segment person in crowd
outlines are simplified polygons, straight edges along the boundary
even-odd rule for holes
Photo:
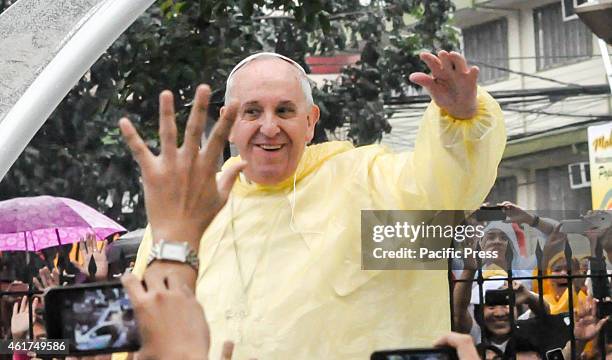
[[[483,251],[496,251],[498,255],[496,258],[486,259],[482,262],[482,278],[487,279],[501,278],[508,279],[508,270],[506,251],[512,251],[512,268],[514,277],[531,275],[532,267],[535,261],[532,256],[528,257],[522,255],[515,230],[512,223],[500,221],[490,221],[484,229],[484,236],[480,239],[476,237],[465,240],[465,246],[475,248],[478,243]],[[479,339],[481,334],[481,327],[477,326],[474,317],[476,312],[475,305],[481,305],[481,290],[483,300],[486,290],[493,290],[505,285],[502,280],[485,281],[481,289],[474,280],[478,277],[477,260],[473,258],[463,259],[463,270],[459,272],[455,271],[458,282],[455,283],[453,292],[454,296],[453,300],[454,314],[453,322],[459,331],[465,333],[470,333],[475,339]],[[512,281],[516,293],[517,315],[521,315],[523,306],[527,307],[531,312],[525,316],[534,316],[549,313],[548,305],[545,301],[541,310],[536,294],[530,291],[530,281]],[[526,214],[519,208],[506,202],[504,206],[511,206],[512,221],[521,221],[520,217]]]
[[[567,235],[561,231],[561,225],[557,224],[550,235],[543,249],[543,258],[542,265],[544,269],[543,275],[566,276],[568,275],[567,259],[565,253],[566,244],[568,243]],[[553,278],[542,280],[543,288],[541,292],[539,288],[537,280],[532,281],[534,290],[542,294],[544,298],[550,305],[552,314],[558,314],[570,311],[569,302],[569,284],[568,279],[564,278]],[[580,303],[585,301],[587,294],[584,290],[585,286],[584,278],[579,277],[573,279],[572,285],[573,295],[573,306],[576,307]],[[579,262],[577,258],[571,258],[572,270],[572,274],[577,275],[585,275],[581,272]],[[533,275],[538,275],[534,269]]]
[[[108,279],[108,272],[109,266],[105,250],[107,243],[106,239],[103,241],[101,246],[98,246],[97,240],[95,234],[89,233],[79,242],[79,252],[82,263],[74,261],[71,263],[83,274],[90,276],[92,265],[91,266],[92,259],[95,266],[95,270],[92,281],[103,281]]]
[[[543,279],[543,297],[550,306],[551,314],[557,314],[569,311],[569,282],[567,278]],[[563,252],[559,252],[554,256],[550,260],[544,275],[563,276],[568,276],[568,271],[567,260]],[[579,278],[574,280],[572,291],[574,291],[573,299],[574,307],[586,301],[587,294],[581,285],[584,282]],[[577,258],[572,258],[571,262],[573,270],[573,274],[580,274],[579,264]]]
[[[497,253],[496,258],[489,258],[482,261],[483,277],[490,277],[501,271],[506,273],[511,268],[513,277],[530,277],[535,269],[537,260],[534,253],[529,253],[526,249],[527,245],[524,233],[520,226],[530,225],[544,238],[554,230],[555,223],[552,219],[542,218],[531,214],[509,201],[503,201],[500,205],[507,219],[503,221],[478,221],[472,217],[470,221],[475,222],[472,224],[484,226],[484,236],[479,239],[470,239],[472,249],[478,243],[482,250]],[[453,274],[458,278],[462,277],[462,270],[464,265],[462,260],[460,265],[455,261]],[[520,280],[528,290],[532,288],[532,283],[528,280]],[[507,251],[511,251],[511,263],[507,264],[508,256]],[[466,267],[471,268],[472,264]],[[473,293],[473,297],[478,295]]]
[[[529,276],[536,267],[536,257],[534,253],[528,253],[525,248],[526,247],[523,230],[519,227],[527,225],[535,229],[540,236],[545,239],[554,231],[556,224],[552,219],[544,218],[531,214],[515,204],[509,201],[505,201],[500,204],[502,207],[507,219],[504,221],[492,221],[488,223],[485,229],[485,234],[481,242],[482,249],[498,251],[499,256],[484,264],[485,269],[490,266],[494,269],[499,268],[507,271],[511,265],[513,277]],[[507,265],[507,257],[506,253],[508,249],[512,251],[512,263]],[[524,281],[527,287],[531,288],[530,282]]]
[[[609,278],[604,276],[612,274],[612,226],[608,225],[598,227],[594,226],[586,230],[583,235],[589,240],[590,254],[587,264],[588,269],[587,273],[595,275],[595,277],[587,278],[585,282],[588,294],[598,299],[603,299],[611,296],[610,283]]]
[[[29,339],[28,333],[29,327],[28,300],[26,296],[23,296],[20,300],[15,302],[13,306],[13,313],[11,319],[11,333],[13,341]],[[42,316],[37,314],[36,310],[41,303],[38,297],[34,297],[32,301],[32,311],[31,315],[33,320],[33,331],[34,339],[38,340],[46,338],[46,330]],[[15,352],[13,355],[13,360],[24,360],[33,358],[25,352]]]
[[[13,340],[22,340],[26,338],[29,328],[28,301],[26,296],[23,296],[20,301],[16,301],[13,306],[13,314],[11,320],[11,332]],[[38,297],[34,297],[32,301],[32,317],[34,321],[34,338],[37,339],[46,336],[43,323],[41,317],[35,314],[35,311],[39,305],[40,302]]]
[[[512,262],[511,264],[512,270],[516,272],[515,276],[522,274],[518,272],[526,269],[531,273],[531,268],[532,258],[527,259],[521,254],[516,233],[511,223],[500,221],[490,221],[484,229],[484,235],[480,242],[482,250],[491,252],[493,251],[497,252],[498,256],[484,261],[483,266],[483,270],[506,270],[510,268],[507,262],[507,252],[512,251]]]
[[[182,147],[176,148],[177,134],[172,96],[167,90],[160,95],[160,156],[153,155],[127,118],[120,121],[121,130],[141,169],[150,226],[140,248],[134,272],[142,275],[150,257],[149,269],[154,272],[179,272],[181,281],[197,289],[197,297],[206,309],[216,339],[235,339],[237,357],[318,358],[363,358],[377,348],[431,344],[431,340],[449,330],[447,273],[443,271],[405,272],[361,271],[359,235],[360,209],[476,209],[492,185],[505,143],[505,131],[500,107],[483,91],[476,88],[477,68],[468,66],[461,54],[442,51],[437,56],[426,53],[421,55],[433,74],[413,74],[410,79],[428,89],[434,101],[425,113],[414,154],[394,154],[377,145],[354,149],[347,141],[306,146],[313,136],[320,110],[313,103],[306,73],[294,61],[276,54],[256,54],[239,63],[229,75],[221,117],[205,149],[199,149],[210,89],[204,86],[198,87]],[[228,135],[241,154],[227,162],[216,186],[216,164]],[[172,261],[164,261],[168,243],[183,254],[191,267]],[[149,204],[153,194],[164,197],[168,203]],[[213,353],[220,353],[221,341],[212,342]]]
[[[35,277],[32,280],[33,284],[38,290],[43,292],[49,288],[60,285],[60,276],[59,271],[55,266],[52,271],[46,266],[39,270],[39,278]]]
[[[576,345],[575,352],[580,358],[593,359],[601,358],[601,355],[597,353],[598,349],[597,342],[597,338],[600,332],[604,327],[609,318],[608,316],[600,319],[597,315],[597,300],[589,296],[585,301],[579,304],[574,313],[574,336],[576,340]],[[571,359],[571,344],[569,341],[563,349],[563,354],[565,359]]]
[[[506,275],[502,275],[500,279],[490,278],[482,284],[484,302],[482,306],[478,296],[474,296],[471,282],[474,278],[475,270],[464,270],[464,276],[455,284],[454,293],[454,317],[453,322],[457,331],[462,333],[471,334],[476,342],[485,339],[485,346],[494,346],[504,353],[511,336],[510,319],[510,305],[487,303],[487,291],[494,290],[507,289]],[[527,289],[521,282],[515,281],[513,285],[515,307],[513,313],[516,322],[520,323],[519,316],[523,313],[522,306],[526,304],[532,316],[542,316],[549,313],[548,305],[544,302],[544,309],[541,309],[537,295]]]

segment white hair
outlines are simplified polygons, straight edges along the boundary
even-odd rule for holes
[[[249,56],[238,63],[232,70],[229,75],[226,83],[226,87],[224,99],[224,103],[226,106],[229,104],[231,95],[230,92],[236,72],[247,64],[256,60],[269,59],[280,59],[286,61],[299,70],[299,78],[300,86],[305,97],[308,106],[312,106],[314,103],[310,81],[303,67],[293,60],[285,56],[276,53],[268,52],[261,52]]]

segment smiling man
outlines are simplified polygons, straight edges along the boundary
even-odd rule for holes
[[[259,184],[275,184],[293,175],[308,142],[313,138],[315,125],[319,118],[319,108],[314,104],[308,78],[299,65],[274,55],[262,53],[245,59],[231,73],[226,87],[225,102],[226,106],[235,98],[240,104],[237,121],[229,140],[236,145],[242,158],[249,164],[244,171],[247,178]],[[225,106],[221,111],[223,115],[226,110]]]
[[[431,345],[434,339],[450,329],[448,285],[446,271],[363,271],[360,262],[360,209],[473,209],[478,207],[492,186],[505,144],[505,133],[502,115],[497,103],[475,85],[479,69],[468,66],[461,54],[442,52],[437,56],[423,53],[421,57],[432,70],[432,75],[412,74],[411,80],[427,88],[434,100],[425,113],[413,153],[396,154],[379,145],[354,148],[350,142],[331,142],[308,146],[319,118],[319,108],[313,103],[309,81],[303,69],[295,62],[277,54],[256,54],[236,65],[228,79],[225,105],[221,118],[237,116],[229,137],[241,155],[227,161],[223,168],[241,172],[224,207],[212,198],[212,210],[221,209],[213,221],[204,221],[206,230],[201,239],[183,226],[166,233],[147,233],[139,250],[135,273],[143,274],[148,257],[160,259],[160,240],[188,243],[197,250],[199,268],[191,262],[183,269],[205,309],[213,337],[211,352],[213,358],[220,354],[223,340],[235,340],[235,358],[284,359],[365,359],[376,349]],[[170,94],[162,93],[161,118],[174,118]],[[205,113],[208,93],[198,92],[194,107],[203,106],[198,116]],[[151,270],[170,271],[171,266],[181,266],[163,261],[153,261]],[[171,219],[174,214],[157,214],[157,220],[172,228]],[[159,125],[163,149],[168,127]]]

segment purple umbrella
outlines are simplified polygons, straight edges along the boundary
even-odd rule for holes
[[[127,230],[114,221],[85,204],[69,198],[46,196],[32,197],[16,198],[0,202],[0,251],[36,251],[47,248],[77,242],[88,233],[93,233],[101,240],[116,233]]]

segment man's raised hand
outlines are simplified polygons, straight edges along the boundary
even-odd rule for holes
[[[437,56],[423,51],[420,55],[421,60],[424,61],[431,71],[431,75],[419,72],[410,74],[410,81],[419,85],[427,89],[432,98],[438,106],[446,111],[452,116],[459,119],[468,119],[474,117],[477,112],[477,80],[479,72],[478,67],[474,66],[468,67],[465,58],[460,54],[456,52],[449,52],[442,50]]]
[[[145,203],[148,220],[151,225],[154,240],[164,239],[176,241],[187,241],[197,250],[202,233],[225,204],[235,180],[242,169],[246,166],[246,162],[241,162],[226,170],[217,182],[216,176],[217,162],[222,152],[237,113],[237,103],[232,103],[217,122],[210,136],[206,147],[200,149],[199,145],[205,127],[210,93],[210,87],[201,84],[197,89],[194,102],[187,122],[183,144],[177,148],[177,132],[173,96],[170,91],[164,91],[160,94],[159,117],[159,131],[161,143],[161,153],[157,156],[153,155],[130,121],[126,118],[121,119],[119,123],[123,136],[141,170],[145,196]]]

